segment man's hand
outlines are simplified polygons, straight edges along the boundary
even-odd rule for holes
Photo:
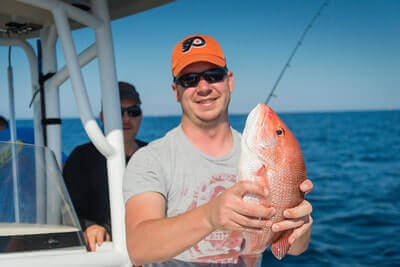
[[[110,241],[111,239],[110,235],[103,226],[102,226],[95,224],[90,226],[84,231],[84,235],[86,243],[87,249],[90,251],[96,251],[96,245],[101,246],[104,241]]]
[[[311,226],[313,222],[311,215],[312,209],[312,205],[307,200],[303,200],[299,205],[293,208],[287,209],[283,212],[286,219],[278,223],[273,224],[272,229],[275,233],[276,232],[282,231],[290,229],[294,229],[292,234],[289,236],[289,240],[290,248],[288,253],[292,255],[299,255],[307,249],[310,238],[311,232]],[[307,179],[300,184],[300,190],[306,194],[310,192],[313,188],[313,183]]]
[[[261,231],[266,225],[268,220],[275,212],[275,208],[268,208],[255,202],[248,202],[243,199],[243,196],[247,194],[252,194],[256,195],[262,199],[268,197],[268,192],[264,191],[263,186],[255,182],[247,181],[241,181],[225,191],[217,197],[208,203],[208,220],[214,230],[218,229],[222,230],[256,232]]]

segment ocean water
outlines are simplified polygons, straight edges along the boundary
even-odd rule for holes
[[[264,252],[263,266],[311,265],[322,266],[340,265],[357,266],[400,266],[400,111],[377,111],[372,112],[297,113],[287,114],[279,114],[298,139],[305,158],[308,176],[314,183],[314,190],[305,197],[313,204],[313,224],[311,241],[308,250],[300,256],[287,256],[281,261],[276,260],[269,251]],[[144,117],[138,137],[143,140],[150,141],[163,136],[168,130],[179,124],[180,116],[170,117]],[[78,119],[64,119],[63,124],[63,152],[68,155],[76,145],[84,143],[88,140]],[[229,118],[232,126],[239,131],[243,131],[246,115],[234,115]],[[31,126],[32,121],[18,121],[17,125]]]

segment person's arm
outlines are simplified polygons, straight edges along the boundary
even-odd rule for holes
[[[87,214],[89,209],[87,196],[89,195],[88,188],[88,173],[84,160],[86,158],[82,146],[77,146],[72,152],[69,157],[68,157],[63,169],[63,178],[73,205],[80,222],[83,231],[90,225],[95,222],[87,221],[84,215]]]
[[[84,146],[79,146],[73,150],[73,151],[68,158],[63,169],[63,177],[71,199],[79,220],[85,238],[87,249],[90,251],[96,251],[96,244],[100,245],[105,241],[110,241],[110,235],[105,227],[91,220],[87,219],[87,215],[89,212],[88,199],[90,189],[89,178],[88,163],[84,160],[88,158],[86,154],[88,148]]]
[[[165,218],[166,204],[164,197],[159,193],[151,192],[142,193],[132,197],[126,202],[126,226],[127,244],[128,250],[132,263],[139,265],[154,262],[160,262],[174,257],[200,241],[212,232],[218,229],[224,230],[256,232],[261,230],[266,225],[269,217],[273,215],[273,209],[251,202],[244,202],[243,195],[247,193],[251,193],[266,197],[268,193],[263,191],[263,187],[255,183],[247,181],[243,181],[236,184],[214,199],[207,203],[185,213],[169,218]]]
[[[293,255],[299,255],[305,251],[308,247],[310,241],[311,233],[311,228],[313,221],[311,215],[312,209],[312,205],[307,200],[303,200],[299,205],[293,208],[284,210],[284,215],[286,220],[276,223],[272,227],[272,231],[277,232],[282,231],[290,229],[294,229],[293,232],[289,237],[289,242],[290,246],[288,254]],[[301,191],[306,194],[310,192],[313,188],[313,183],[307,179],[300,186]]]

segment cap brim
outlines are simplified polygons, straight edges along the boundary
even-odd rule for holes
[[[194,55],[187,58],[182,59],[180,62],[173,71],[173,76],[175,77],[187,66],[193,63],[200,62],[208,62],[214,64],[218,66],[223,67],[226,65],[226,61],[222,58],[217,56],[212,55],[208,55],[196,54],[194,57]]]

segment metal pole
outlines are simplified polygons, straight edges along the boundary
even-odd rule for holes
[[[17,163],[16,140],[16,134],[15,111],[14,95],[13,80],[13,75],[11,63],[11,47],[9,47],[9,55],[8,78],[9,93],[10,123],[10,131],[11,139],[12,163],[13,185],[13,193],[14,209],[15,219],[16,223],[20,223],[19,202],[19,197],[18,168]]]
[[[38,79],[39,76],[38,71],[38,60],[33,48],[26,40],[18,39],[0,39],[0,45],[17,46],[21,48],[25,53],[27,57],[29,64],[31,76],[32,94],[34,96],[39,88],[39,84]],[[45,196],[45,174],[43,166],[45,166],[44,162],[44,158],[43,149],[35,148],[35,164],[36,186],[36,196]],[[41,112],[40,101],[38,97],[32,99],[34,118],[34,137],[36,146],[43,146],[44,143],[43,138],[43,134],[41,124]],[[41,197],[37,197],[36,213],[37,217],[37,223],[45,223],[45,219],[46,213],[45,207],[46,205],[45,198]]]
[[[55,153],[56,161],[60,168],[62,168],[61,151],[61,124],[48,124],[46,120],[44,124],[47,134],[47,146],[49,149],[45,154],[45,160],[46,164],[44,167],[46,171],[46,181],[45,186],[47,199],[46,208],[46,224],[60,224],[61,220],[61,200],[58,188],[58,181],[52,179],[51,168],[47,163],[52,162],[52,156],[51,152]],[[42,57],[42,71],[44,76],[57,70],[56,47],[55,47],[57,36],[54,25],[41,29],[40,33]],[[60,106],[59,91],[54,88],[49,88],[49,81],[43,81],[44,102],[46,113],[46,119],[60,118]]]
[[[69,72],[76,102],[79,109],[81,120],[86,132],[91,140],[95,140],[94,144],[101,153],[106,156],[110,156],[114,154],[115,150],[107,141],[93,116],[90,103],[87,96],[86,89],[75,49],[71,32],[66,14],[61,5],[52,11],[56,24]]]
[[[79,65],[82,67],[86,65],[90,62],[96,57],[97,53],[96,45],[94,44],[93,44],[87,48],[80,53],[78,57]],[[57,72],[54,76],[50,78],[49,82],[50,84],[50,88],[57,88],[64,82],[69,78],[69,72],[67,66],[65,66]]]
[[[111,223],[112,227],[113,245],[116,250],[122,253],[128,260],[125,237],[125,225],[124,221],[125,215],[124,203],[122,195],[122,180],[125,168],[125,157],[123,139],[121,115],[119,108],[120,104],[114,53],[112,42],[112,36],[108,8],[106,0],[91,0],[94,15],[98,16],[104,22],[104,26],[95,29],[96,42],[102,93],[104,122],[106,138],[117,152],[111,157],[107,157],[107,164],[110,201]]]
[[[42,48],[42,67],[43,75],[46,75],[50,73],[55,73],[57,69],[56,46],[57,34],[51,34],[55,30],[51,30],[56,27],[53,25],[49,27],[46,27],[40,31],[41,42]],[[60,119],[60,103],[59,92],[58,88],[51,88],[51,83],[47,80],[43,83],[45,94],[46,119]],[[47,121],[45,125],[47,132],[47,145],[54,153],[56,157],[57,162],[60,168],[62,168],[62,162],[61,153],[62,149],[61,132],[61,124],[47,124]]]

